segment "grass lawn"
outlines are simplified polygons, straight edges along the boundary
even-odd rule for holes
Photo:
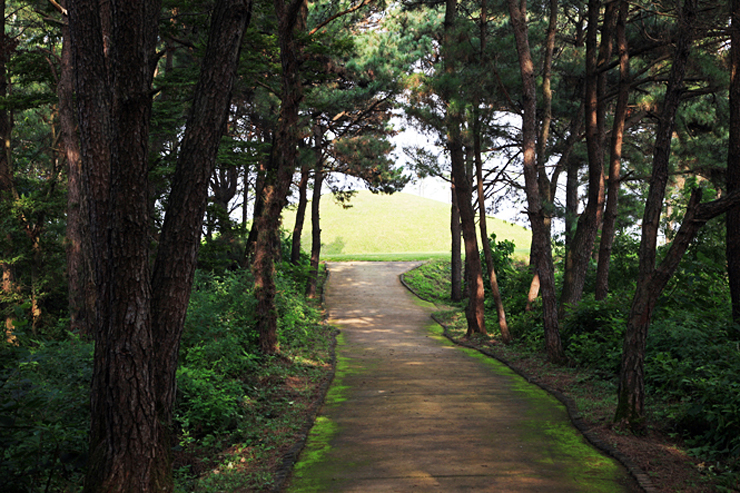
[[[405,193],[398,193],[390,195],[374,194],[368,191],[361,191],[350,201],[351,207],[346,209],[336,203],[330,195],[323,195],[321,204],[322,258],[326,260],[425,260],[449,256],[451,239],[450,232],[450,206],[446,203]],[[495,233],[498,241],[509,239],[516,244],[515,256],[524,260],[528,256],[531,234],[528,229],[490,216],[487,223],[489,233]],[[309,250],[311,243],[311,220],[307,216],[301,240],[304,250]],[[292,230],[295,220],[295,207],[289,207],[283,214],[283,225],[286,230]]]

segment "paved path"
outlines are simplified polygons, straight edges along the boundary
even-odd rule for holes
[[[418,301],[399,283],[398,276],[413,266],[408,263],[356,263],[331,263],[326,299],[331,322],[340,328],[337,373],[326,400],[287,487],[288,492],[589,492],[620,492],[639,491],[623,467],[593,449],[571,425],[563,406],[549,394],[527,383],[504,366],[477,353],[453,346],[443,338],[428,316],[433,309]]]

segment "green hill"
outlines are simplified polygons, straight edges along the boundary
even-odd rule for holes
[[[377,195],[367,191],[360,191],[349,203],[353,206],[346,210],[334,201],[330,195],[323,196],[321,203],[322,257],[326,259],[420,259],[450,255],[450,206],[445,203],[404,193],[389,195]],[[496,233],[497,240],[508,239],[515,243],[517,257],[526,257],[529,252],[531,234],[528,229],[490,216],[487,223],[489,233]],[[295,220],[295,208],[290,206],[283,214],[284,229],[292,230]],[[302,237],[303,250],[310,250],[311,220],[307,217]]]

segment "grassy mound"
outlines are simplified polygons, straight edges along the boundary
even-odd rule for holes
[[[336,260],[362,259],[367,260],[411,260],[448,256],[450,251],[450,206],[446,203],[403,193],[388,195],[373,194],[368,191],[361,191],[350,202],[351,207],[346,209],[334,201],[331,196],[325,195],[321,202],[322,258]],[[528,256],[531,234],[528,229],[490,216],[487,223],[489,233],[495,233],[498,240],[509,239],[516,244],[515,255],[520,258]],[[291,207],[283,213],[283,224],[286,230],[292,230],[295,220],[295,208]],[[311,220],[307,217],[302,237],[303,248],[309,251],[311,243]]]

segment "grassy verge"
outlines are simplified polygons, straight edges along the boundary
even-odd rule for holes
[[[213,329],[204,329],[204,322],[212,313],[229,314],[231,303],[223,306],[228,297],[225,292],[216,292],[204,302],[196,297],[191,301],[189,320],[198,330],[198,342],[188,341],[180,373],[188,373],[192,366],[202,382],[213,383],[212,390],[195,385],[190,393],[186,384],[178,418],[181,425],[180,442],[176,456],[178,492],[254,492],[273,491],[285,478],[291,463],[288,459],[299,450],[313,420],[333,371],[334,328],[324,324],[320,305],[306,300],[302,297],[303,278],[300,274],[283,271],[278,277],[280,299],[278,307],[280,313],[279,330],[280,352],[278,356],[253,360],[240,367],[238,361],[245,351],[231,352],[224,348],[215,347]],[[217,353],[216,364],[209,367],[201,361],[210,346]],[[213,424],[217,416],[236,412],[236,417],[221,426]],[[237,400],[210,398],[220,393],[237,395]],[[237,296],[235,309],[245,308],[245,313],[250,314],[249,306],[241,307],[242,300]],[[213,367],[220,367],[225,375],[220,382],[215,376],[220,371]],[[232,326],[215,338],[227,338]],[[240,369],[230,374],[226,367],[230,365]],[[189,358],[191,352],[196,352],[196,358]]]
[[[326,255],[322,258],[327,261],[343,262],[354,261],[375,261],[398,262],[428,261],[437,260],[441,260],[449,258],[449,253],[443,252],[404,252],[400,253],[372,254],[344,254]]]

